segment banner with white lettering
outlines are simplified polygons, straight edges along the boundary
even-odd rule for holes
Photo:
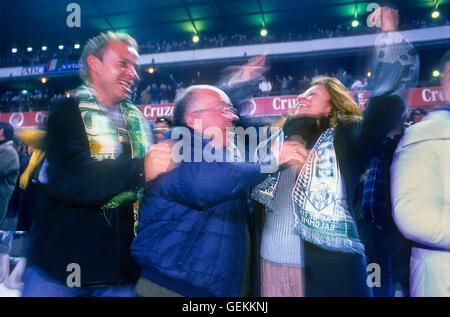
[[[275,115],[282,115],[294,110],[297,96],[291,95],[289,96],[259,97],[246,100],[241,104],[241,116],[251,117]],[[425,108],[444,104],[444,98],[442,90],[438,87],[430,87],[426,88],[416,88],[405,91],[405,97],[408,107],[412,108],[419,107]],[[0,120],[9,122],[16,127],[41,127],[45,125],[47,119],[48,113],[44,111],[38,111],[36,112],[20,112],[0,114]],[[173,117],[174,104],[156,104],[152,105],[137,105],[144,115],[147,120],[152,121],[161,116]],[[362,91],[357,93],[349,92],[350,95],[355,99],[362,110],[364,109],[369,99],[370,91]]]

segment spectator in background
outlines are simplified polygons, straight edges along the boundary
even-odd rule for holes
[[[272,83],[264,77],[263,76],[263,80],[259,83],[259,89],[261,96],[265,97],[270,95],[270,93],[272,89]]]
[[[179,94],[180,93],[185,89],[183,81],[179,81],[181,82],[178,82],[175,90],[175,95]]]
[[[446,52],[440,64],[441,80],[441,85],[447,105],[443,110],[428,114],[420,123],[407,129],[396,150],[391,170],[391,192],[393,204],[393,217],[401,233],[407,238],[413,241],[410,263],[410,295],[416,297],[430,296],[437,297],[450,297],[450,201],[449,197],[450,179],[450,166],[449,162],[450,144],[450,91],[450,51]]]
[[[369,82],[371,78],[370,76],[370,78],[366,76],[364,76],[363,81],[363,88],[360,90],[367,91],[370,85]]]
[[[374,144],[375,151],[367,169],[361,176],[360,181],[361,210],[360,217],[366,223],[365,230],[361,232],[365,240],[371,242],[366,244],[366,254],[368,258],[368,263],[376,263],[380,265],[381,285],[372,289],[375,297],[409,296],[409,272],[410,242],[400,234],[392,218],[392,206],[390,194],[390,168],[395,149],[403,134],[406,112],[380,144]],[[404,101],[398,96],[392,96],[390,108],[404,108]]]
[[[276,77],[277,81],[280,85],[280,94],[283,95],[287,95],[289,94],[289,90],[288,85],[289,85],[289,81],[288,77],[284,76],[283,76],[281,80],[280,77],[277,75]]]
[[[349,76],[345,70],[343,70],[343,71],[339,73],[337,77],[339,81],[343,84],[344,84],[345,87],[349,88],[352,82],[352,78],[350,74]]]
[[[357,78],[353,83],[350,88],[351,91],[353,91],[357,92],[364,89],[364,85],[362,81],[361,82],[360,78]]]
[[[178,88],[179,84],[175,78],[173,74],[169,74],[169,78],[170,82],[167,86],[168,92],[168,100],[171,102],[175,99],[176,91]]]
[[[152,83],[152,87],[150,91],[151,99],[151,104],[159,104],[161,100],[161,91],[157,84],[156,83]]]
[[[419,108],[411,111],[410,116],[410,125],[415,124],[421,121],[425,117],[427,113],[424,109],[420,108]]]
[[[21,202],[23,191],[20,187],[20,180],[19,182],[20,176],[17,179],[15,188],[9,202],[8,212],[7,217],[16,217],[18,213]],[[18,154],[19,158],[19,175],[22,175],[28,165],[29,160],[28,147],[19,141],[14,139],[14,144]]]
[[[299,82],[299,87],[300,93],[301,93],[307,90],[310,84],[310,80],[309,80],[308,76],[304,75],[302,79]]]
[[[170,97],[170,90],[169,90],[167,85],[163,83],[161,83],[160,86],[160,94],[161,98],[160,103],[165,104],[169,103]]]
[[[296,82],[295,78],[293,76],[289,75],[288,76],[288,88],[289,94],[295,93],[297,91]]]
[[[173,122],[170,118],[166,117],[158,117],[155,121],[155,126],[153,130],[153,132],[155,139],[155,143],[159,143],[163,137],[166,132],[172,127],[173,123]]]
[[[10,198],[14,190],[19,173],[19,158],[16,150],[13,145],[14,129],[12,125],[6,122],[0,121],[0,230],[6,215]]]
[[[140,104],[141,104],[145,105],[150,104],[151,100],[151,85],[147,85],[147,87],[141,92],[140,99]]]
[[[171,85],[167,85],[167,94],[168,100],[169,102],[173,102],[173,101],[175,97],[175,91],[176,85],[175,87]]]

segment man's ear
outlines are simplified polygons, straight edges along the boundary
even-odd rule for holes
[[[89,55],[87,58],[87,62],[88,66],[90,72],[93,72],[98,73],[99,71],[100,64],[101,62],[97,57],[93,55]]]
[[[191,128],[195,127],[194,126],[194,119],[195,119],[193,114],[188,112],[185,115],[185,120],[186,126],[187,126]]]

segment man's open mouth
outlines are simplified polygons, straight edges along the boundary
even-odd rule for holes
[[[129,93],[131,93],[131,88],[132,82],[129,81],[119,80],[118,83],[120,85]]]

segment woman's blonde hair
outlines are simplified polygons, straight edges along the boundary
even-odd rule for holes
[[[330,77],[323,76],[320,76],[313,78],[311,86],[322,85],[326,89],[330,96],[329,103],[331,107],[331,111],[328,115],[331,127],[339,124],[343,124],[351,122],[358,121],[362,119],[362,114],[356,102],[352,99],[347,90],[347,89],[338,79]]]

